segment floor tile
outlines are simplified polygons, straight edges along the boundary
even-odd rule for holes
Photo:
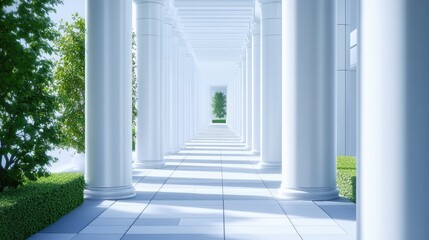
[[[134,226],[177,226],[181,220],[180,218],[140,218],[135,221]]]
[[[73,238],[76,234],[72,234],[54,233],[38,233],[27,239],[30,240],[69,240]]]
[[[123,234],[79,234],[72,238],[72,240],[119,240],[122,238]]]
[[[302,240],[300,236],[297,234],[229,234],[231,235],[226,235],[225,238],[227,240]]]
[[[299,234],[311,234],[315,235],[328,234],[339,234],[344,235],[346,234],[343,229],[342,229],[338,226],[295,226],[296,229]]]
[[[144,208],[146,208],[147,204],[142,204],[140,205],[123,206],[121,205],[112,206],[101,214],[98,218],[136,218],[140,215]]]
[[[128,230],[127,234],[211,234],[222,234],[223,232],[223,226],[133,226]]]
[[[134,223],[135,219],[133,218],[96,218],[92,223],[91,221],[90,226],[130,226]]]
[[[253,226],[291,226],[292,224],[290,220],[285,216],[286,217],[266,218],[259,218],[251,217],[253,218],[245,217],[238,218],[236,217],[231,217],[225,218],[225,225],[228,226],[246,226],[250,228]]]
[[[127,234],[121,239],[124,240],[224,240],[224,238],[223,234],[182,234],[178,235],[172,234]]]
[[[240,226],[226,225],[225,228],[225,233],[226,235],[237,234],[255,234],[259,235],[266,234],[293,234],[297,233],[293,226],[289,225],[281,226],[282,227],[276,226],[258,226],[254,225],[250,227],[248,226]]]
[[[125,233],[129,228],[129,226],[96,226],[90,225],[86,227],[79,233],[98,234],[125,234]]]

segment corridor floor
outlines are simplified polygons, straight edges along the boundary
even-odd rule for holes
[[[322,239],[331,240],[356,239],[355,213],[356,209],[355,204],[341,198],[334,201],[295,201],[283,200],[276,194],[281,182],[280,170],[262,171],[256,169],[258,157],[250,154],[236,136],[225,126],[213,125],[187,144],[185,148],[177,153],[166,157],[167,167],[160,169],[148,169],[134,170],[133,177],[137,196],[132,199],[113,201],[103,201],[87,200],[78,208],[30,238],[48,240],[76,239],[101,240],[119,239],[178,240],[182,239],[199,240],[221,239],[236,240],[270,240],[274,239],[291,240],[299,239],[310,240]]]

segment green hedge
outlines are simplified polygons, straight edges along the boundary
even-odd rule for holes
[[[213,118],[212,123],[226,123],[226,119],[214,119]]]
[[[39,179],[38,181],[26,183],[24,186],[0,194],[0,239],[25,239],[40,230],[57,220],[80,205],[83,201],[84,179],[81,173],[63,173],[59,174],[53,174],[48,177]]]
[[[339,156],[337,159],[337,182],[340,192],[341,195],[349,199],[354,202],[356,202],[356,160],[354,157],[344,156]]]

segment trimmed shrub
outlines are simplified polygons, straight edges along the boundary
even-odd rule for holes
[[[59,174],[52,174],[51,176],[42,178],[35,182],[29,181],[24,184],[24,186],[6,192],[0,193],[0,239],[25,239],[40,230],[52,223],[82,204],[83,200],[84,180],[83,175],[79,173],[61,173]]]
[[[349,199],[354,202],[356,202],[356,159],[352,157],[346,156],[339,156],[337,159],[337,182],[339,189],[341,195]]]
[[[214,119],[213,118],[212,123],[226,123],[226,119]]]

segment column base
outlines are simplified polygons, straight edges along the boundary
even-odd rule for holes
[[[252,149],[252,154],[255,155],[260,155],[260,150],[258,149]]]
[[[247,149],[246,147],[245,149],[242,149],[245,151],[244,155],[249,156],[257,156],[260,154],[255,154],[252,150],[252,148]]]
[[[280,198],[290,200],[308,200],[315,201],[330,200],[335,199],[339,197],[339,192],[337,187],[305,187],[299,188],[281,187],[278,192]]]
[[[174,148],[167,150],[165,153],[165,155],[171,155],[176,153],[181,149],[175,149]]]
[[[153,161],[135,162],[132,164],[133,168],[142,169],[162,168],[165,167],[165,161],[155,160]]]
[[[110,200],[114,200],[125,199],[135,197],[136,193],[134,188],[131,184],[127,186],[115,187],[93,187],[85,186],[84,195],[85,199],[91,199]]]
[[[246,146],[241,150],[247,151],[251,151],[251,147],[250,146]]]
[[[261,162],[257,164],[256,168],[259,169],[280,169],[282,165],[280,164],[282,163],[277,163],[265,162]]]

